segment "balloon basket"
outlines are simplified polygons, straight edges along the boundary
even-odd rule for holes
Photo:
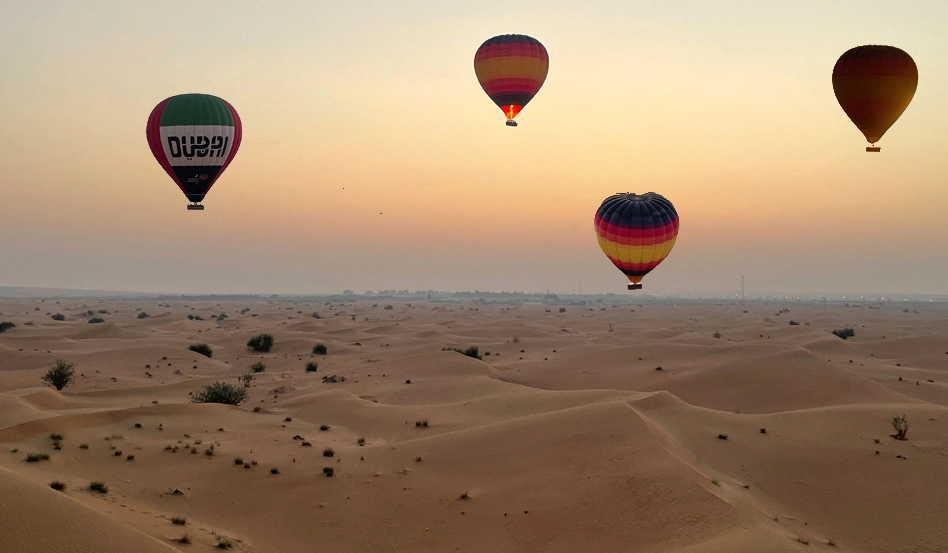
[[[628,290],[638,290],[642,289],[642,284],[635,284],[631,283],[629,284],[628,285]]]
[[[198,203],[193,203],[195,204],[189,204],[187,207],[188,210],[205,210],[204,206]]]
[[[866,151],[869,152],[879,152],[881,151],[881,147],[871,146],[870,147],[866,147]]]
[[[516,121],[512,120],[507,120],[506,122],[506,126],[513,127],[517,127],[518,125]]]

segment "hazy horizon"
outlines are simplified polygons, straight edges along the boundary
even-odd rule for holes
[[[7,3],[0,7],[0,152],[5,201],[0,206],[0,286],[198,294],[266,293],[309,294],[388,289],[552,291],[606,293],[635,296],[597,246],[592,217],[604,198],[616,192],[658,192],[673,202],[682,220],[678,242],[665,262],[643,280],[644,293],[673,295],[739,293],[742,274],[749,294],[948,294],[948,195],[942,131],[948,124],[948,40],[944,33],[948,3],[810,2],[785,3],[676,1],[646,6],[603,0],[588,2],[484,2],[475,6],[427,2],[288,2],[264,8],[251,2],[128,4],[115,1]],[[206,212],[187,212],[186,200],[148,151],[144,130],[148,114],[161,99],[188,91],[218,95],[234,105],[244,123],[244,146],[205,200]],[[889,44],[906,50],[919,66],[919,86],[912,103],[880,142],[881,154],[866,154],[864,138],[841,110],[833,94],[830,73],[842,52],[861,44]],[[479,87],[473,71],[473,53],[486,38],[515,31],[540,39],[550,53],[550,75],[513,130]]]

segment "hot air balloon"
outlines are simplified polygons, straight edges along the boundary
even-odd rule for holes
[[[188,210],[203,210],[201,203],[208,191],[234,158],[240,145],[242,134],[241,121],[236,111],[228,102],[216,96],[192,93],[173,96],[164,100],[155,107],[149,116],[146,128],[147,140],[153,154],[162,167],[192,203],[187,206]]]
[[[669,254],[675,243],[679,228],[679,218],[672,203],[657,193],[650,192],[640,195],[633,193],[621,193],[610,196],[603,201],[596,213],[594,224],[600,247],[613,264],[629,278],[628,290],[642,289],[641,279],[661,263]]]
[[[484,42],[477,50],[474,60],[475,73],[482,87],[489,97],[503,111],[507,118],[506,125],[516,127],[515,117],[537,93],[545,81],[549,67],[548,53],[540,42],[528,36],[512,34],[496,36]]]
[[[879,152],[880,148],[874,145],[900,116],[912,100],[918,83],[918,72],[914,60],[901,49],[890,46],[867,45],[853,48],[843,54],[836,63],[832,76],[833,88],[839,103],[847,115],[865,136],[870,145],[865,149],[869,152]]]

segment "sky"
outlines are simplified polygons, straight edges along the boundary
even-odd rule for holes
[[[739,293],[742,274],[749,292],[948,294],[948,156],[944,155],[948,119],[948,4],[940,0],[903,2],[862,0],[740,1],[386,1],[162,2],[5,0],[0,9],[0,285],[175,293],[318,293],[390,289],[547,291],[626,292],[626,279],[598,248],[592,217],[602,200],[616,192],[658,192],[673,202],[681,220],[680,235],[670,256],[643,280],[645,294]],[[186,211],[187,200],[150,154],[144,132],[148,113],[164,98],[189,91],[217,95],[234,105],[243,122],[243,143],[232,164],[209,192],[203,212]],[[865,153],[866,140],[840,109],[832,90],[831,69],[842,52],[862,44],[892,44],[910,53],[919,68],[919,87],[910,106],[879,143],[881,154]],[[547,81],[512,129],[476,82],[473,54],[485,39],[505,33],[529,34],[544,43],[551,59]]]

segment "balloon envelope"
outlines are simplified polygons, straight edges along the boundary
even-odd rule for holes
[[[500,107],[510,122],[531,101],[543,84],[547,75],[549,66],[549,58],[545,47],[537,40],[528,36],[512,34],[496,36],[484,42],[477,50],[474,61],[475,73],[482,87],[492,101]]]
[[[832,78],[834,91],[841,107],[866,138],[872,145],[879,140],[904,111],[911,101],[917,88],[918,74],[915,62],[907,53],[898,48],[887,46],[866,45],[850,49],[841,56],[834,67]]]
[[[242,128],[240,118],[232,106],[221,98],[203,94],[184,94],[171,97],[158,104],[150,114],[146,128],[147,140],[153,154],[158,162],[191,202],[201,202],[211,187],[231,162],[239,148],[242,136]]]
[[[645,275],[655,268],[667,257],[674,245],[679,231],[679,217],[672,203],[657,193],[649,192],[645,194],[623,193],[612,195],[603,201],[596,213],[594,223],[600,247],[613,264],[635,284],[639,283]]]

